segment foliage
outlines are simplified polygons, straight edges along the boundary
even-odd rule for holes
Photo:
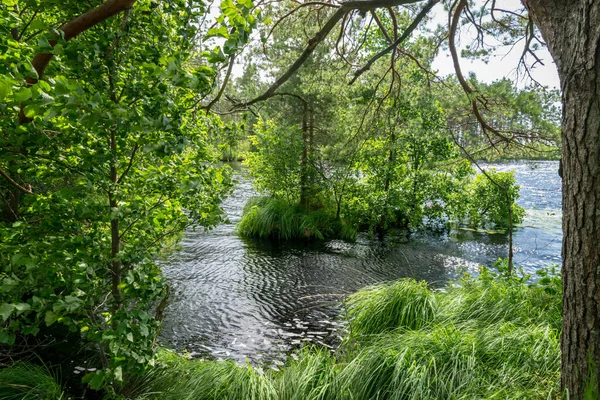
[[[284,198],[289,202],[299,202],[300,193],[299,189],[300,183],[300,166],[299,161],[302,150],[302,140],[297,128],[292,126],[286,127],[276,126],[273,122],[259,119],[254,129],[255,133],[250,139],[254,151],[248,152],[244,155],[244,162],[249,168],[249,174],[253,179],[253,183],[259,192],[277,197]]]
[[[436,88],[437,97],[446,111],[448,128],[452,130],[463,146],[473,153],[477,152],[479,158],[491,160],[502,159],[560,159],[560,94],[558,90],[552,90],[536,85],[518,89],[511,80],[505,78],[489,83],[478,81],[475,75],[470,75],[470,82],[487,100],[486,108],[482,110],[482,116],[496,128],[504,132],[526,132],[527,139],[512,139],[511,146],[490,146],[490,141],[473,114],[471,102],[465,96],[455,77],[446,77],[445,85]]]
[[[345,345],[332,355],[323,349],[305,348],[280,371],[264,370],[258,367],[238,366],[231,362],[188,360],[169,352],[161,352],[160,363],[143,377],[128,383],[127,398],[178,398],[319,399],[373,399],[377,398],[402,399],[479,398],[513,399],[558,397],[560,364],[559,347],[561,308],[560,296],[561,280],[550,268],[541,273],[551,281],[528,283],[530,276],[505,276],[482,267],[478,279],[467,275],[458,283],[442,291],[433,291],[424,284],[409,280],[374,287],[358,293],[350,301],[350,307],[361,311],[349,314],[351,330],[344,341]],[[399,322],[391,309],[397,309],[405,318]],[[416,304],[410,305],[411,293],[416,295]],[[556,292],[545,291],[551,286]],[[368,311],[374,315],[366,319]]]
[[[221,1],[220,14],[203,39],[216,44],[209,52],[197,47],[208,7],[202,0],[136,1],[134,7],[88,29],[71,41],[56,28],[89,10],[96,3],[71,0],[5,0],[0,6],[0,168],[8,174],[0,179],[0,346],[10,346],[33,337],[78,337],[75,345],[93,353],[97,371],[83,378],[93,387],[110,390],[154,364],[155,341],[168,292],[156,259],[190,224],[210,228],[221,220],[220,203],[232,187],[229,169],[215,165],[219,151],[234,154],[246,128],[253,133],[246,159],[258,190],[273,198],[252,200],[239,227],[241,235],[286,239],[339,237],[353,239],[357,227],[384,230],[397,225],[414,229],[424,224],[443,223],[463,214],[474,225],[505,226],[509,209],[516,224],[524,214],[513,202],[519,196],[513,177],[491,172],[508,192],[507,202],[496,187],[479,177],[469,186],[470,164],[458,158],[458,151],[444,131],[450,126],[470,149],[481,146],[485,135],[479,130],[464,130],[469,124],[452,96],[440,96],[427,71],[436,52],[435,40],[419,37],[402,47],[422,64],[416,65],[406,57],[393,60],[399,71],[390,71],[380,62],[372,66],[373,76],[361,78],[353,88],[338,79],[346,64],[331,61],[331,52],[321,45],[309,60],[311,64],[282,87],[280,98],[261,110],[255,124],[236,121],[229,124],[202,112],[201,104],[217,85],[219,64],[240,54],[260,21],[269,22],[251,0]],[[197,364],[198,382],[187,382],[188,374],[169,379],[183,394],[267,399],[294,388],[307,397],[344,396],[359,380],[343,383],[353,372],[349,369],[338,376],[323,372],[325,368],[344,369],[323,354],[311,354],[278,377],[228,364]],[[399,327],[422,331],[438,318],[437,297],[410,282],[372,290],[363,304],[358,300],[352,307],[356,332]],[[516,91],[505,81],[477,88],[502,102],[489,103],[501,128],[548,132],[547,146],[555,146],[557,118],[544,107],[556,101],[556,93]],[[275,32],[275,41],[257,68],[245,75],[245,93],[260,93],[263,85],[258,70],[277,75],[301,52],[322,21],[306,8],[286,28]],[[367,58],[389,44],[381,33],[364,24],[352,22],[345,27],[363,34],[369,50],[353,52]],[[32,66],[35,54],[47,54],[53,59],[43,74]],[[555,290],[555,277],[543,276],[538,283],[549,296]],[[426,300],[416,309],[401,294],[413,291]],[[396,21],[382,17],[385,26],[410,24],[408,12]],[[288,4],[267,6],[267,11],[288,13]],[[18,374],[30,367],[18,364],[5,372]],[[411,365],[427,357],[415,350]],[[200,384],[206,380],[214,384],[206,393]],[[149,373],[165,373],[159,367]],[[365,386],[355,393],[368,393]]]
[[[46,368],[21,362],[17,362],[3,369],[0,369],[0,400],[66,400],[67,396],[57,381]]]
[[[356,231],[346,225],[325,209],[310,211],[300,205],[291,204],[282,199],[266,197],[251,198],[245,206],[242,219],[239,223],[237,229],[240,234],[247,237],[272,238],[281,240],[302,239],[306,240],[339,237],[352,241],[356,235]]]
[[[39,1],[20,2],[20,7],[0,5],[0,45],[3,49],[0,66],[0,168],[31,193],[25,194],[2,177],[0,181],[0,264],[0,345],[7,346],[31,336],[79,336],[82,340],[74,345],[97,354],[92,361],[97,370],[83,379],[95,388],[103,386],[107,390],[127,374],[136,374],[151,365],[162,312],[166,301],[165,285],[156,259],[190,224],[209,228],[221,221],[220,201],[230,192],[231,184],[229,168],[216,166],[210,130],[219,123],[215,117],[192,111],[212,89],[216,71],[195,54],[197,23],[205,11],[204,3],[184,0],[165,2],[137,1],[133,8],[91,28],[69,42],[50,29],[88,11],[90,4],[77,1]],[[250,1],[225,5],[235,26],[248,25],[235,35],[235,46],[242,45],[253,25]],[[41,78],[32,67],[33,53],[50,51],[54,57]],[[17,118],[21,107],[29,121]],[[27,78],[37,81],[26,85]]]
[[[493,169],[488,169],[485,174],[478,174],[468,188],[468,200],[466,203],[466,216],[469,224],[475,227],[490,225],[500,228],[505,228],[509,226],[509,212],[512,219],[512,224],[518,224],[522,222],[526,211],[515,202],[519,197],[519,186],[515,183],[514,171],[506,172],[498,172]]]
[[[337,144],[314,138],[304,142],[306,135],[294,126],[281,126],[274,120],[259,120],[254,129],[255,135],[251,136],[253,150],[245,154],[245,162],[259,192],[297,204],[302,197],[303,175],[310,177],[309,187],[310,207],[332,209],[341,220],[367,230],[400,227],[417,228],[426,223],[430,225],[443,224],[454,217],[455,204],[464,203],[465,189],[472,170],[469,163],[458,158],[457,148],[443,131],[443,114],[433,99],[425,97],[415,101],[408,101],[389,105],[379,117],[374,117],[373,124],[362,144],[347,155],[348,148],[336,149]],[[336,135],[343,137],[348,134],[347,127],[339,126]],[[342,153],[345,159],[338,159]]]

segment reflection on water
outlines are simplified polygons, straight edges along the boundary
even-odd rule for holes
[[[281,244],[242,239],[234,234],[235,224],[240,220],[243,206],[248,198],[254,195],[249,181],[241,179],[232,196],[223,205],[230,221],[209,232],[193,231],[185,233],[181,250],[171,255],[163,268],[174,293],[163,326],[162,342],[180,350],[243,361],[274,360],[292,347],[308,342],[329,345],[337,328],[333,319],[340,310],[339,304],[343,297],[369,284],[406,277],[427,281],[437,287],[457,277],[461,267],[474,272],[479,264],[489,265],[507,252],[505,235],[460,230],[444,235],[425,233],[413,234],[409,242],[402,236],[386,238],[383,242],[361,235],[355,244],[337,240],[314,244]],[[557,161],[492,165],[499,170],[514,170],[521,189],[519,204],[526,209],[525,222],[515,230],[515,264],[530,272],[550,263],[560,263],[561,233],[561,189]]]

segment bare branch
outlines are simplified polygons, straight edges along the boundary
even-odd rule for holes
[[[303,65],[313,52],[317,45],[325,39],[331,31],[344,16],[347,13],[353,10],[360,10],[369,11],[378,8],[385,8],[421,2],[423,0],[350,0],[343,3],[308,43],[304,51],[282,76],[278,79],[261,95],[245,103],[238,103],[236,107],[247,107],[260,101],[263,101],[273,96],[276,90],[292,76],[296,73],[299,68]],[[430,0],[430,3],[436,4],[440,0]]]
[[[227,71],[220,89],[215,98],[211,101],[205,106],[201,107],[201,109],[205,109],[207,113],[210,112],[211,107],[217,102],[218,102],[222,95],[225,89],[230,78],[231,74],[234,64],[235,58],[235,54],[231,54],[229,57],[229,63]]]
[[[33,21],[37,15],[39,11],[39,7],[38,9],[36,9],[29,20],[22,29],[17,38],[15,39],[20,41],[25,32],[30,25]]]
[[[377,54],[368,61],[367,64],[357,71],[355,72],[354,76],[350,82],[350,85],[354,83],[358,77],[368,70],[377,60],[386,54],[393,50],[409,37],[412,33],[426,16],[433,7],[435,5],[440,1],[438,0],[430,0],[422,9],[417,15],[409,27],[405,30],[401,36],[388,47]]]
[[[30,187],[26,188],[20,185],[15,181],[1,168],[0,169],[0,176],[1,176],[9,183],[20,191],[26,194],[34,194],[31,189],[31,185],[27,185]]]
[[[305,2],[307,3],[302,3],[284,15],[276,21],[270,30],[267,36],[268,39],[272,34],[274,30],[279,24],[297,11],[304,7],[316,5],[320,5],[322,7],[326,7],[324,6],[330,7],[337,8],[341,7],[339,5],[321,2]]]
[[[273,96],[276,90],[292,76],[304,63],[311,55],[318,44],[327,36],[337,23],[344,16],[347,11],[344,7],[338,9],[321,29],[315,35],[311,40],[310,38],[308,45],[301,55],[283,75],[266,90],[263,94],[244,104],[246,107],[257,102],[265,100]]]
[[[127,166],[120,176],[116,182],[121,183],[130,170],[133,164],[137,150],[139,149],[139,143],[136,143],[132,152]]]

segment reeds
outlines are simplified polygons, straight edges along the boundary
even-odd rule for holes
[[[6,368],[0,369],[0,400],[66,400],[67,398],[61,386],[53,375],[47,368],[31,364],[21,362],[17,362]]]

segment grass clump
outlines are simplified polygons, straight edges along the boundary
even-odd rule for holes
[[[288,203],[285,199],[266,197],[256,197],[249,200],[245,206],[242,218],[238,225],[238,233],[243,236],[248,237],[269,238],[281,240],[303,239],[308,240],[316,239],[321,240],[329,238],[339,238],[349,240],[354,240],[357,234],[356,230],[341,221],[326,209],[308,210],[301,205]]]
[[[430,326],[421,330],[407,331],[401,334],[388,334],[380,336],[377,340],[361,349],[339,376],[339,387],[345,389],[338,398],[344,398],[343,393],[347,393],[358,399],[470,399],[474,398],[499,399],[542,399],[556,391],[559,377],[559,335],[547,327],[519,327],[508,323],[492,324],[482,329],[470,324],[459,325],[448,323],[447,325]]]
[[[394,283],[378,285],[358,292],[351,296],[348,301],[348,314],[351,320],[351,331],[353,335],[371,335],[383,333],[395,329],[400,328],[412,330],[420,328],[434,319],[436,310],[436,298],[425,282],[417,282],[413,280],[402,280]]]
[[[336,373],[339,368],[336,364],[335,359],[326,349],[313,349],[307,348],[299,355],[298,360],[289,362],[283,370],[279,373],[273,373],[272,376],[276,393],[274,399],[298,400],[311,399],[325,400],[329,398],[334,394],[333,390],[336,377]]]
[[[0,370],[0,400],[62,400],[67,398],[61,386],[46,368],[23,362],[17,362],[9,366]]]
[[[144,376],[131,379],[120,391],[123,398],[132,399],[163,399],[167,400],[218,399],[238,399],[259,400],[273,398],[274,390],[265,373],[260,369],[256,369],[250,366],[244,367],[239,366],[232,361],[217,361],[189,360],[172,352],[164,350],[159,353],[157,366],[149,370]]]
[[[469,276],[441,291],[431,291],[424,282],[408,280],[374,286],[357,293],[348,299],[349,332],[342,346],[334,353],[321,349],[305,349],[279,371],[237,365],[232,362],[189,360],[168,351],[161,352],[161,361],[143,377],[129,383],[125,398],[146,399],[258,399],[263,400],[412,399],[547,399],[559,397],[560,360],[559,343],[560,333],[561,279],[542,270],[542,278],[535,284],[528,283],[529,276],[507,277],[482,269],[478,279]]]

